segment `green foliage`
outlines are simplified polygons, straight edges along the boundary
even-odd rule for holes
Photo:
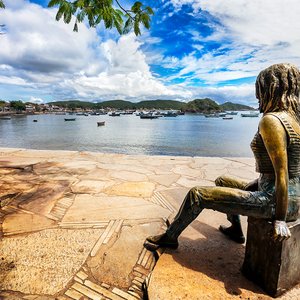
[[[132,109],[136,108],[134,106],[135,104],[129,101],[117,100],[110,100],[112,101],[107,101],[101,102],[96,104],[96,108],[111,108],[124,110],[125,109]]]
[[[91,109],[95,108],[95,104],[90,102],[75,100],[70,100],[68,101],[60,101],[50,102],[49,104],[55,105],[58,106],[69,109],[73,110],[77,108],[86,109]]]
[[[11,108],[15,109],[17,111],[25,111],[26,109],[26,105],[21,101],[11,101],[10,104]]]
[[[5,4],[4,4],[3,0],[0,0],[0,8],[4,8],[3,9],[5,8]]]
[[[220,111],[221,109],[219,105],[214,101],[208,98],[204,98],[206,99],[196,99],[187,103],[184,109],[185,111],[192,112],[200,112],[207,113],[211,112]]]
[[[116,28],[119,34],[125,34],[129,32],[133,29],[136,35],[141,35],[140,27],[141,23],[146,29],[150,28],[151,17],[154,13],[150,6],[145,6],[140,2],[135,2],[130,9],[124,9],[118,0],[77,0],[73,1],[63,0],[50,0],[48,6],[49,7],[58,6],[56,17],[57,22],[61,19],[66,23],[70,23],[73,17],[75,17],[75,21],[73,30],[78,32],[78,23],[80,23],[87,19],[90,27],[97,27],[102,21],[106,29]],[[117,9],[114,4],[118,7]]]
[[[171,100],[154,100],[142,101],[135,103],[129,101],[117,100],[113,100],[100,102],[96,103],[73,100],[69,101],[59,101],[48,103],[73,110],[77,108],[86,109],[101,109],[108,108],[124,110],[129,109],[149,109],[180,110],[188,112],[197,113],[210,113],[223,111],[228,110],[253,110],[253,108],[245,105],[230,103],[230,109],[227,102],[219,106],[215,101],[208,98],[203,99],[196,99],[187,103]]]
[[[137,108],[144,109],[163,109],[167,110],[169,109],[180,110],[184,108],[185,107],[185,103],[179,101],[169,100],[149,100],[147,101],[142,101],[138,103],[137,104]]]
[[[232,103],[233,102],[227,102],[225,103],[220,105],[220,108],[221,106],[222,110],[229,111],[240,110],[238,111],[245,110],[254,110],[253,108],[245,105]]]

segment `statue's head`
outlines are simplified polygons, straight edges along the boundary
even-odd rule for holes
[[[299,91],[300,93],[300,71],[296,66],[289,64],[276,64],[271,66],[260,72],[257,78],[256,83],[256,97],[259,101],[259,108],[261,112],[265,113],[269,112],[284,111],[291,111],[299,116],[300,108]]]

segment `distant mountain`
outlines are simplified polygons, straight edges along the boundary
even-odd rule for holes
[[[181,110],[186,112],[197,113],[211,113],[223,111],[251,110],[254,110],[254,108],[245,105],[228,102],[220,105],[213,100],[209,98],[202,99],[196,99],[187,103],[182,102],[173,100],[152,100],[142,101],[135,103],[129,101],[119,100],[112,100],[100,102],[95,103],[76,100],[50,102],[49,104],[55,105],[69,109],[81,108],[82,109],[103,109],[108,108],[124,110],[127,109],[150,109]]]
[[[250,110],[254,110],[254,108],[252,107],[240,104],[238,104],[230,102],[226,102],[220,105],[220,106],[222,110],[227,111],[235,111]]]
[[[111,100],[107,101],[99,102],[95,104],[96,108],[105,108],[122,109],[120,110],[129,109],[134,109],[135,103],[129,102],[131,101],[117,100]]]
[[[86,101],[73,100],[70,100],[66,101],[59,101],[49,102],[49,104],[59,106],[65,108],[71,109],[73,108],[77,108],[88,109],[93,108],[95,107],[95,103],[88,102]]]
[[[179,101],[169,100],[149,100],[147,101],[142,101],[138,103],[136,103],[137,108],[144,109],[169,109],[180,110],[184,108],[185,104],[185,103]]]
[[[213,100],[208,98],[203,98],[205,99],[196,99],[187,103],[184,108],[185,111],[188,112],[197,113],[195,112],[208,113],[219,111],[221,111],[222,110],[218,104],[214,101]]]

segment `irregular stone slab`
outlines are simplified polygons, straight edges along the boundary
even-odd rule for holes
[[[52,228],[56,225],[54,221],[39,215],[32,214],[19,212],[17,213],[6,216],[2,225],[2,227],[4,235],[9,235],[22,233],[26,233],[34,231],[42,230],[48,228]]]
[[[99,163],[98,162],[97,167],[101,169],[113,170],[126,171],[130,171],[143,174],[153,174],[153,172],[151,171],[146,167],[142,165],[136,164],[132,165],[128,164],[107,163]]]
[[[180,178],[176,183],[181,186],[191,188],[195,186],[212,186],[214,185],[214,181],[205,180],[201,179],[196,179],[192,177],[180,177]]]
[[[88,220],[89,222],[121,219],[134,219],[167,217],[170,213],[168,210],[141,198],[133,197],[120,197],[96,196],[81,194],[83,195],[77,195],[73,204],[69,209],[63,219],[63,222],[71,222],[84,220]]]
[[[72,192],[75,193],[89,193],[91,194],[100,193],[107,187],[114,184],[112,183],[114,182],[95,180],[82,180],[71,187]]]
[[[131,284],[130,274],[138,260],[143,248],[143,243],[146,237],[150,235],[158,232],[161,225],[161,223],[158,222],[149,224],[137,225],[129,227],[124,225],[118,238],[114,243],[100,249],[95,257],[89,259],[87,263],[90,267],[93,275],[99,282],[104,282],[113,286],[121,287],[127,289]]]
[[[63,164],[63,167],[69,169],[69,172],[71,172],[71,174],[75,174],[82,175],[87,173],[91,171],[96,169],[96,163],[92,161],[88,161],[84,160],[85,161],[77,160],[71,160],[73,161],[68,161]]]
[[[239,168],[231,168],[228,170],[228,174],[236,176],[242,179],[245,179],[250,181],[256,179],[254,178],[258,178],[259,174],[255,172],[255,169],[248,167],[243,166]]]
[[[80,180],[103,180],[108,178],[108,170],[96,168],[96,169],[89,172],[83,175],[79,175],[78,178]]]
[[[145,181],[149,178],[145,175],[140,173],[127,171],[113,171],[109,174],[111,178],[113,178],[120,179],[128,181]]]
[[[184,187],[180,187],[178,188],[174,188],[165,190],[161,190],[160,192],[162,195],[172,206],[178,210],[182,203],[184,199],[184,198],[189,190],[189,188]]]
[[[150,175],[149,178],[150,180],[162,185],[168,187],[177,181],[180,177],[180,175],[172,174],[169,174],[165,175]]]
[[[47,215],[55,204],[56,200],[62,197],[67,190],[69,186],[69,181],[59,181],[52,183],[45,183],[39,186],[37,190],[27,201],[27,202],[20,205],[23,209],[40,214]]]
[[[57,174],[59,174],[62,170],[62,165],[61,163],[51,162],[40,162],[42,163],[38,163],[33,166],[34,173],[40,175]]]
[[[86,259],[92,247],[103,231],[102,229],[80,229],[76,230],[56,229],[48,229],[43,231],[23,236],[18,237],[4,238],[1,242],[1,252],[4,259],[1,263],[1,267],[6,264],[6,268],[1,270],[0,275],[0,290],[10,290],[17,291],[28,294],[43,294],[54,295],[64,288],[72,277],[79,269]]]
[[[151,197],[152,194],[154,190],[155,186],[153,183],[149,182],[125,182],[113,186],[106,189],[105,190],[104,192],[109,195],[113,195],[137,197],[143,197],[147,198]]]
[[[202,170],[191,168],[185,165],[181,165],[183,166],[177,166],[172,169],[172,173],[173,172],[176,174],[183,175],[191,177],[195,177],[202,180],[204,172]]]

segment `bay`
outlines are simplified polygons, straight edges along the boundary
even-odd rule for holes
[[[176,117],[164,117],[157,119],[142,119],[134,115],[122,115],[118,117],[112,117],[108,115],[98,116],[75,116],[47,114],[43,115],[12,116],[11,120],[0,120],[0,146],[32,149],[88,151],[133,154],[158,155],[198,156],[221,157],[252,157],[250,143],[257,129],[260,118],[249,118],[241,117],[240,113],[231,120],[224,120],[220,118],[206,118],[202,115],[184,115]],[[105,121],[105,126],[97,126],[97,121]],[[63,119],[72,117],[77,120],[67,122]],[[38,122],[33,122],[34,118]]]

